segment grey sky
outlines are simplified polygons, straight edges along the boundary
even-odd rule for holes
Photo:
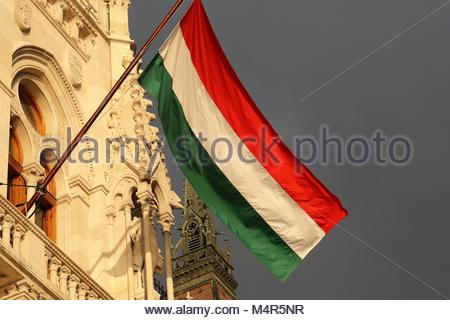
[[[309,135],[318,137],[320,125],[328,125],[332,132],[345,138],[358,134],[370,136],[377,128],[390,136],[398,134],[409,136],[415,147],[415,158],[407,167],[377,166],[372,162],[362,167],[315,164],[311,168],[316,176],[340,198],[351,215],[340,225],[375,249],[377,253],[341,229],[335,228],[305,260],[285,285],[276,280],[234,236],[230,235],[235,275],[239,283],[239,299],[438,299],[442,297],[429,287],[379,254],[383,254],[446,296],[450,296],[450,206],[448,199],[450,188],[450,171],[448,167],[450,152],[449,106],[450,102],[450,5],[446,6],[418,24],[305,100],[299,100],[446,2],[435,0],[323,0],[305,1],[231,0],[225,1],[203,0],[216,33],[229,59],[252,97],[286,143],[291,146],[295,135]],[[155,1],[133,0],[130,18],[132,36],[139,47],[169,9],[173,1]],[[182,176],[167,147],[168,165],[176,191],[181,194]],[[153,56],[191,0],[186,3],[146,56],[146,63]],[[218,228],[229,233],[220,223]]]

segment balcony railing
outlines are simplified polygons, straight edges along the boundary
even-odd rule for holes
[[[19,273],[26,275],[32,281],[37,283],[44,291],[51,292],[50,297],[55,299],[90,300],[109,300],[113,298],[47,237],[45,233],[37,226],[28,220],[25,215],[16,208],[7,200],[0,195],[0,259],[12,261],[10,264],[15,266]]]

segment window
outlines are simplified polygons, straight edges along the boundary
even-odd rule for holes
[[[39,134],[44,135],[45,133],[45,128],[41,112],[35,99],[30,93],[25,86],[19,84],[19,90],[18,90],[20,102],[23,110],[29,122],[32,126]]]
[[[18,137],[15,130],[11,128],[10,132],[9,149],[8,172],[8,177],[7,198],[13,205],[18,206],[23,205],[27,200],[27,189],[25,185],[26,183],[22,175],[23,171],[22,162],[22,148]]]
[[[40,197],[36,205],[35,219],[35,223],[46,233],[48,237],[54,241],[56,241],[56,204],[57,206],[56,197],[56,186],[55,181],[53,178],[50,182],[44,195]],[[51,169],[52,166],[56,160],[54,153],[50,149],[46,149],[41,152],[40,161],[45,170],[45,175],[47,175]]]
[[[28,199],[27,190],[34,193],[34,188],[27,188],[25,179],[22,177],[23,171],[24,151],[23,147],[24,137],[18,134],[20,132],[20,126],[11,125],[9,145],[8,180],[8,185],[7,196],[9,201],[20,209],[23,209]],[[29,123],[39,135],[44,135],[46,132],[46,127],[43,120],[42,111],[48,111],[47,101],[38,87],[32,82],[24,78],[18,87],[18,96],[24,113]],[[46,233],[48,237],[54,241],[56,240],[56,183],[52,180],[47,188],[47,192],[41,196],[35,206],[34,217],[35,223]],[[56,158],[54,154],[49,148],[41,152],[40,162],[45,171],[45,175],[48,174]],[[41,105],[44,109],[40,109]]]

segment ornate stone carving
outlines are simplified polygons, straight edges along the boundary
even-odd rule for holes
[[[38,0],[38,8],[55,24],[57,29],[72,42],[75,48],[82,54],[84,59],[89,59],[92,53],[96,42],[95,40],[98,35],[95,25],[92,24],[92,13],[88,7],[82,10],[78,7],[77,1],[69,0]],[[32,1],[30,0],[19,0],[22,1]],[[81,1],[82,6],[86,5]]]
[[[168,232],[170,233],[172,228],[174,225],[174,217],[172,213],[168,212],[165,213],[161,214],[160,214],[158,222],[159,225],[160,223],[163,232]]]
[[[29,0],[16,0],[15,14],[16,22],[20,30],[23,32],[29,31],[31,29],[31,25],[32,15],[33,13],[31,4]]]
[[[41,58],[44,63],[45,61],[45,67],[51,68],[51,71],[56,73],[61,84],[63,84],[65,89],[69,95],[78,119],[80,127],[84,124],[84,115],[78,101],[77,96],[69,78],[67,77],[65,72],[63,72],[63,68],[68,70],[68,61],[64,61],[66,66],[62,66],[58,63],[53,55],[46,51],[40,48],[33,46],[26,45],[17,50],[13,57],[13,64],[23,57],[33,56]],[[16,109],[20,116],[24,115],[18,97],[14,97],[12,100],[12,106]],[[32,133],[33,139],[35,135],[40,142],[42,138],[35,134],[33,136],[33,130],[27,130]],[[25,121],[23,122],[27,126],[29,122]]]
[[[83,23],[79,20],[75,18],[68,22],[67,25],[67,29],[68,33],[74,40],[78,42],[80,39],[80,30],[84,27]]]
[[[56,21],[59,23],[63,23],[64,13],[68,8],[66,4],[65,3],[60,1],[55,1],[54,4],[49,7],[50,13],[51,15],[54,19]]]
[[[69,54],[68,60],[69,74],[70,80],[73,87],[78,88],[82,85],[83,75],[83,66],[81,60],[78,58],[73,54]]]
[[[142,180],[148,179],[155,171],[162,157],[159,148],[158,128],[148,124],[157,117],[147,110],[152,106],[152,102],[144,97],[145,92],[140,86],[137,81],[140,74],[139,65],[132,71],[130,76],[113,99],[113,107],[109,113],[108,126],[110,130],[110,134],[109,138],[112,143],[114,154],[113,163],[109,169],[114,170],[115,159],[125,160],[127,164],[139,177]],[[129,51],[122,59],[122,64],[123,68],[127,68],[133,58],[133,52]],[[123,155],[123,151],[118,148],[125,149],[125,159],[120,159],[119,150]]]
[[[6,294],[9,295],[27,294],[31,299],[36,300],[45,300],[45,296],[44,292],[38,289],[34,284],[30,283],[26,280],[22,280],[11,285],[5,290]]]

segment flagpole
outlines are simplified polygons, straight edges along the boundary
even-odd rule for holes
[[[120,87],[141,59],[157,36],[163,28],[173,16],[185,0],[177,0],[170,10],[154,31],[123,73],[105,97],[91,117],[81,129],[80,131],[70,144],[44,179],[38,190],[32,196],[25,207],[24,210],[26,214],[31,209],[38,199],[40,195],[40,191],[45,190],[48,185],[82,139],[83,137],[92,126]]]

